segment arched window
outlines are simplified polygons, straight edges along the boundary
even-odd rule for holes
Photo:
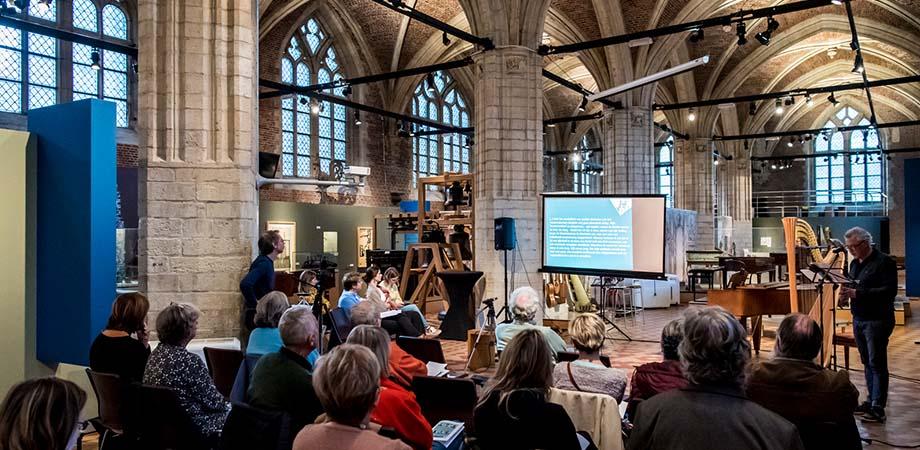
[[[656,166],[658,179],[658,193],[666,196],[666,207],[673,207],[673,191],[674,187],[673,172],[673,154],[674,142],[673,135],[669,135],[666,141],[658,149],[658,157]]]
[[[128,75],[130,63],[127,55],[108,50],[100,50],[87,45],[74,43],[72,47],[73,73],[73,101],[89,98],[96,98],[116,103],[116,126],[126,128],[129,124],[128,96],[129,90],[129,79]],[[128,20],[126,14],[114,1],[96,0],[73,0],[73,24],[75,31],[104,39],[122,42],[129,40]]]
[[[424,133],[413,138],[413,185],[421,177],[435,175],[445,172],[469,173],[471,161],[470,150],[467,139],[458,133],[425,135],[424,131],[429,131],[428,127],[420,126],[416,131]],[[454,80],[445,72],[440,71],[427,76],[416,88],[412,105],[412,115],[449,125],[464,128],[469,126],[469,114],[466,103],[456,88]]]
[[[282,99],[282,175],[292,177],[308,177],[331,174],[332,161],[346,162],[346,107],[328,102],[313,100],[305,96],[290,96]],[[315,18],[311,18],[295,31],[281,60],[281,82],[304,86],[344,79],[332,41]],[[343,96],[343,87],[322,91],[337,96]]]
[[[582,194],[596,194],[600,193],[600,177],[602,174],[601,152],[594,146],[593,132],[589,131],[580,141],[573,154],[573,191]]]
[[[0,111],[14,113],[24,113],[31,109],[54,105],[58,100],[58,92],[57,41],[53,38],[20,30],[12,27],[0,26]],[[57,22],[57,9],[54,2],[47,8],[39,6],[37,2],[30,2],[30,7],[21,13],[30,20],[51,22],[47,26],[54,26]]]
[[[837,132],[814,139],[814,151],[819,154],[828,152],[828,156],[815,158],[814,177],[814,186],[817,204],[856,202],[881,202],[882,186],[882,158],[880,154],[867,154],[880,150],[879,136],[875,128],[846,132]],[[870,125],[869,121],[852,108],[848,106],[840,109],[822,128],[834,128],[855,125]]]

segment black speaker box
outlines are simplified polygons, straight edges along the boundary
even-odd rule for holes
[[[494,220],[494,234],[495,250],[513,250],[515,247],[516,238],[515,225],[515,221],[513,218],[505,217],[501,217]]]

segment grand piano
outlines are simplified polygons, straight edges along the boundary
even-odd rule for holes
[[[737,317],[747,326],[747,318],[751,319],[750,329],[755,352],[759,353],[762,333],[762,315],[785,315],[792,312],[790,298],[790,284],[782,282],[740,286],[732,289],[709,290],[707,294],[708,304],[722,307]],[[799,311],[809,311],[817,298],[816,290],[813,285],[801,285],[796,286]]]

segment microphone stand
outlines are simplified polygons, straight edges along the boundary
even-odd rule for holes
[[[822,332],[826,331],[824,320],[824,295],[823,286],[829,279],[829,271],[833,268],[839,257],[844,251],[835,251],[834,257],[831,261],[827,269],[821,268],[821,276],[816,285],[819,307],[819,322]],[[834,304],[832,313],[833,321],[832,339],[836,332],[836,304]],[[825,348],[824,342],[822,342],[820,354],[822,368],[824,366]],[[832,287],[832,293],[835,292],[839,284],[833,280],[830,280]],[[834,361],[836,365],[836,348],[834,348]],[[818,267],[816,263],[814,267]]]
[[[464,368],[464,372],[468,372],[472,359],[478,347],[483,331],[487,327],[491,330],[495,329],[496,314],[494,308],[494,299],[488,299],[483,302],[487,304],[475,315],[478,316],[488,309],[486,320],[483,320],[477,332],[477,335],[469,355],[468,360]]]

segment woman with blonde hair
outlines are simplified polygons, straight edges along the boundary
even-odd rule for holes
[[[75,448],[80,435],[79,415],[86,401],[86,393],[70,381],[49,377],[25,381],[14,386],[7,394],[0,408],[0,448],[7,450],[71,450]]]
[[[611,396],[618,402],[622,401],[627,382],[627,376],[622,370],[605,367],[600,360],[600,351],[605,341],[606,324],[595,314],[581,314],[570,322],[569,331],[573,343],[580,356],[576,361],[556,363],[554,370],[554,387],[559,389],[604,394]]]
[[[437,335],[440,331],[430,326],[418,306],[414,304],[405,304],[399,292],[399,284],[401,276],[398,270],[394,267],[389,267],[384,273],[381,281],[377,285],[382,292],[386,301],[386,307],[391,310],[398,309],[405,312],[413,312],[418,314],[425,329],[425,334],[432,335]]]
[[[548,402],[547,397],[553,382],[553,371],[551,351],[541,332],[536,329],[524,329],[514,337],[501,355],[496,374],[483,392],[474,413],[474,427],[477,444],[482,448],[525,449],[543,448],[552,449],[581,449],[574,424],[562,406]]]
[[[254,321],[256,328],[251,332],[246,350],[247,355],[258,356],[279,351],[283,344],[278,326],[280,320],[284,312],[291,307],[289,301],[284,292],[276,291],[271,291],[258,301]]]
[[[149,311],[149,300],[141,293],[127,293],[118,296],[113,303],[111,313],[105,328],[95,339],[90,350],[90,367],[93,371],[118,375],[124,380],[129,382],[141,380],[150,352],[146,317]]]

